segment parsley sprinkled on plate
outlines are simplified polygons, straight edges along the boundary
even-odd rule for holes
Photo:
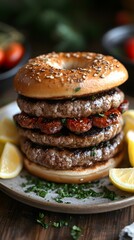
[[[90,198],[98,198],[98,197],[110,199],[112,201],[118,198],[117,194],[113,191],[108,188],[107,186],[101,185],[99,181],[89,182],[90,183],[76,184],[64,184],[49,182],[29,175],[27,177],[26,175],[26,180],[22,185],[23,188],[25,192],[29,193],[29,192],[33,193],[42,198],[46,198],[47,196],[53,192],[54,192],[55,196],[53,198],[54,201],[58,203],[64,203],[68,204],[72,203],[67,199],[75,198],[76,199],[82,200]]]

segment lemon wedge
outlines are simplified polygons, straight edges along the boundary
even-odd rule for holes
[[[22,169],[23,165],[23,157],[17,146],[13,145],[15,144],[9,143],[7,142],[4,147],[0,160],[0,178],[4,178],[6,179],[15,177],[19,174]]]
[[[0,142],[0,155],[1,157],[5,144],[5,143]]]
[[[10,142],[16,144],[18,144],[19,138],[18,134],[17,129],[14,123],[11,119],[5,118],[3,118],[0,122],[0,142],[7,143],[5,142]]]
[[[114,185],[118,188],[124,191],[130,192],[134,192],[134,168],[113,168],[109,170],[109,177],[111,181],[113,184]]]
[[[132,167],[134,167],[134,131],[130,130],[129,132],[128,130],[126,137],[128,144],[128,151],[129,161]]]
[[[123,113],[123,117],[125,124],[124,131],[126,137],[127,132],[130,130],[134,130],[134,110],[132,109],[128,110],[127,111]]]

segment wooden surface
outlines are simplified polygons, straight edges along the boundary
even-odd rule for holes
[[[134,206],[130,207],[124,209],[106,213],[95,214],[81,215],[72,215],[48,212],[43,211],[35,208],[30,207],[14,200],[9,197],[0,191],[0,221],[1,225],[0,230],[0,239],[3,240],[48,240],[71,240],[72,238],[70,234],[70,230],[71,226],[75,225],[79,226],[82,230],[81,236],[78,240],[117,240],[120,232],[122,228],[127,225],[134,221]],[[70,226],[58,228],[52,227],[45,229],[36,222],[39,213],[45,213],[46,222],[57,222],[60,220],[65,220],[70,222]],[[71,220],[69,219],[71,215]]]
[[[77,215],[63,214],[51,212],[46,212],[39,209],[34,208],[21,203],[9,197],[1,191],[0,194],[0,239],[3,240],[65,240],[71,240],[72,238],[70,234],[72,225],[76,225],[82,229],[81,235],[78,240],[117,240],[121,229],[130,224],[134,221],[134,206],[111,212],[105,213],[94,214],[82,215]],[[38,215],[43,212],[45,215],[45,221],[51,225],[54,222],[58,222],[62,220],[69,222],[69,226],[57,228],[50,226],[49,228],[45,229],[37,223]],[[14,100],[16,96],[12,90],[9,90],[3,94],[0,101],[0,105],[2,106]],[[133,102],[133,98],[130,98],[131,107]]]

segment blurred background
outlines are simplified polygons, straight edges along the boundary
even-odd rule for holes
[[[125,1],[121,0],[113,0],[109,1],[101,0],[103,1],[93,0],[25,0],[0,0],[0,21],[7,23],[15,27],[24,33],[29,40],[31,45],[32,55],[36,55],[51,51],[73,51],[86,50],[101,51],[100,41],[102,36],[104,32],[113,27],[122,24],[127,24],[134,21],[134,18],[131,5],[130,8],[128,2],[132,3],[134,9],[134,4],[133,0],[129,0]]]
[[[45,53],[53,51],[90,51],[104,53],[108,51],[102,43],[102,38],[107,31],[115,27],[134,24],[134,0],[111,0],[107,1],[103,0],[99,1],[95,0],[28,0],[0,0],[0,22],[8,24],[18,30],[23,35],[22,39],[25,38],[24,45],[28,43],[28,50],[26,45],[26,51],[28,51],[28,55],[26,56],[25,61],[30,57],[33,57]],[[0,45],[3,40],[1,37],[0,35]],[[131,60],[129,64],[133,66],[133,62]],[[3,39],[7,42],[7,36]],[[120,49],[116,49],[116,53],[119,52]],[[3,71],[6,71],[5,67]],[[123,51],[121,50],[120,55]],[[132,89],[132,84],[130,88]],[[127,86],[128,90],[129,86]]]

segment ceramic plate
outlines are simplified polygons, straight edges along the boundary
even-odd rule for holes
[[[99,197],[89,197],[78,199],[75,197],[64,197],[60,203],[55,200],[58,198],[58,193],[55,192],[55,190],[49,190],[45,197],[39,196],[34,192],[31,191],[29,192],[26,191],[26,187],[22,186],[27,182],[27,176],[31,176],[24,170],[15,178],[7,180],[3,179],[0,179],[0,189],[4,192],[11,197],[28,205],[47,210],[51,211],[67,213],[84,214],[104,212],[112,211],[130,206],[134,204],[134,195],[126,193],[117,189],[112,185],[110,183],[108,178],[101,179],[100,181],[93,184],[91,188],[93,191],[97,192],[102,191],[103,187],[108,189],[116,194],[116,199],[112,200],[103,196]],[[0,109],[0,118],[7,117],[12,118],[13,114],[17,113],[19,110],[15,102],[14,102]],[[90,189],[86,189],[88,192]]]

